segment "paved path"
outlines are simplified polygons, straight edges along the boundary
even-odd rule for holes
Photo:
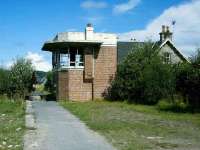
[[[36,119],[36,129],[26,133],[28,134],[25,137],[24,149],[27,150],[115,150],[103,137],[87,128],[81,121],[69,112],[64,109],[55,102],[51,102],[33,101],[32,104]]]

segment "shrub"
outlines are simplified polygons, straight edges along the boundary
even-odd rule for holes
[[[16,97],[17,98],[24,98],[32,88],[32,82],[31,82],[34,69],[33,68],[31,61],[28,60],[23,58],[18,58],[11,67],[9,76],[10,84],[10,88],[12,96]]]
[[[55,100],[56,98],[56,89],[54,83],[54,75],[52,71],[49,71],[46,76],[47,78],[47,80],[44,86],[44,89],[49,93],[46,98],[48,100]]]
[[[179,92],[183,95],[185,102],[189,103],[190,106],[196,108],[200,107],[200,73],[200,69],[192,64],[186,63],[188,64],[183,64],[179,65],[178,70],[176,76],[177,80],[176,81],[176,86],[177,92]]]
[[[167,99],[163,99],[159,101],[157,105],[157,108],[160,110],[165,111],[180,112],[186,112],[190,111],[190,107],[188,107],[188,105],[181,100],[174,100],[174,102],[170,101]]]
[[[0,95],[4,95],[4,94],[8,93],[10,83],[9,85],[9,72],[10,74],[9,70],[8,70],[1,68],[0,69]]]
[[[49,92],[50,93],[55,93],[56,90],[54,84],[54,78],[53,80],[54,76],[52,71],[48,71],[50,72],[47,72],[46,79],[47,77],[47,80],[44,86],[45,90]]]
[[[172,103],[168,101],[170,100],[165,99],[161,100],[157,103],[157,108],[160,110],[170,110],[172,107]]]
[[[118,65],[118,70],[116,76],[114,80],[111,84],[111,86],[108,90],[108,99],[115,100],[119,99],[123,100],[127,100],[131,102],[146,104],[153,104],[157,103],[159,99],[170,96],[173,100],[173,95],[175,88],[175,78],[173,74],[174,71],[170,64],[163,64],[162,58],[158,55],[159,50],[153,43],[149,42],[150,43],[146,43],[142,46],[135,47],[128,55],[122,63]]]

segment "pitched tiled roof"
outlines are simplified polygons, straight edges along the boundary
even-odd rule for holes
[[[125,42],[126,41],[122,42],[119,41],[117,44],[118,56],[118,63],[119,63],[127,56],[130,51],[135,50],[136,50],[135,48],[139,47],[137,46],[142,46],[147,42],[131,42],[133,41]],[[157,46],[161,48],[166,44],[169,44],[170,46],[173,50],[179,57],[180,59],[184,61],[188,61],[180,52],[174,45],[170,40],[166,40],[166,41],[162,43],[162,42],[159,41],[155,42],[154,46]]]
[[[179,56],[179,57],[182,61],[186,61],[189,62],[185,56],[178,50],[172,42],[171,40],[167,40],[162,43],[160,43],[160,48],[161,48],[166,44],[168,44],[172,49],[177,56]]]
[[[118,57],[118,63],[122,61],[128,54],[130,51],[134,50],[134,48],[137,48],[139,46],[143,46],[145,42],[133,42],[129,41],[131,42],[120,41],[117,43]]]

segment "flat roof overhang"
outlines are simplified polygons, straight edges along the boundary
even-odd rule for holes
[[[100,47],[103,42],[95,41],[61,41],[61,42],[59,41],[55,42],[57,41],[53,41],[51,42],[47,42],[43,45],[42,50],[45,51],[51,51],[62,50],[66,50],[70,47],[75,47],[79,48],[88,47],[96,47],[94,48]]]

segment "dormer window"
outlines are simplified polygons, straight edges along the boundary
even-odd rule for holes
[[[171,63],[171,54],[169,52],[165,52],[163,55],[164,63],[169,64]]]

